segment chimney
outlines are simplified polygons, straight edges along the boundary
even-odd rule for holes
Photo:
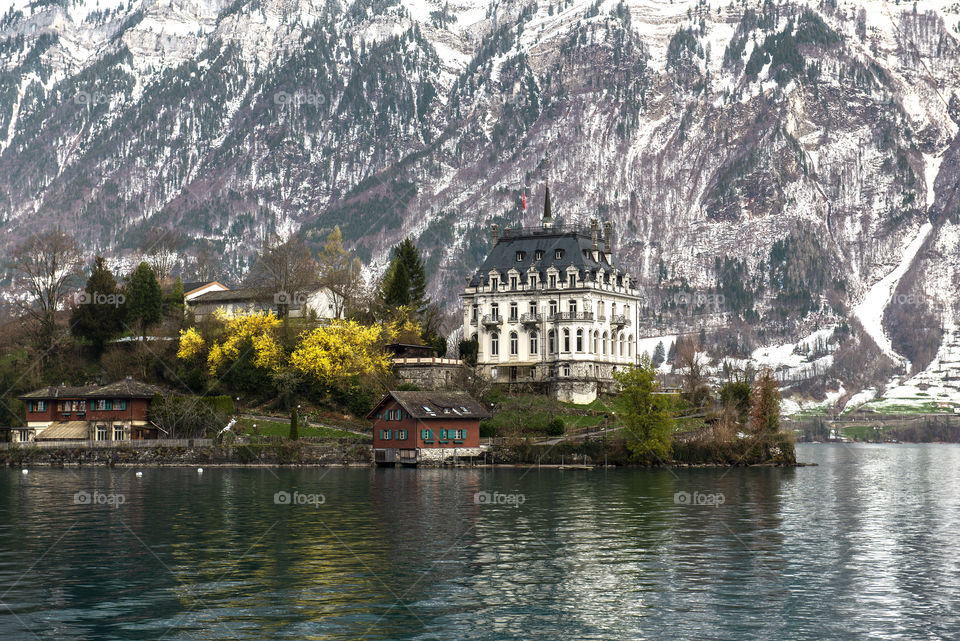
[[[552,211],[549,187],[549,182],[547,179],[545,194],[544,209],[542,221],[542,226],[545,230],[553,227]]]
[[[592,252],[594,261],[598,261],[599,257],[599,223],[596,218],[592,218],[591,222]]]
[[[612,224],[608,220],[604,225],[605,253],[607,262],[612,264],[613,239],[612,230]]]
[[[491,225],[491,230],[492,246],[494,246],[498,243],[499,237],[499,227],[496,223]]]

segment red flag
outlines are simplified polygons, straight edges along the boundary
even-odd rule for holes
[[[525,202],[525,191],[524,189],[523,196],[523,209],[525,212],[526,207]]]

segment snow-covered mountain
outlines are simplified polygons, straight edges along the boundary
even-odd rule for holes
[[[611,219],[620,255],[646,285],[650,315],[646,335],[706,329],[730,351],[748,354],[763,344],[792,342],[831,327],[829,373],[852,388],[899,374],[904,378],[942,362],[960,324],[957,185],[960,174],[960,2],[693,0],[353,0],[1,0],[0,13],[0,242],[8,248],[37,226],[69,227],[90,251],[135,255],[150,229],[176,227],[190,240],[182,250],[187,274],[201,244],[224,256],[225,277],[240,278],[266,232],[298,233],[317,243],[335,223],[374,273],[384,265],[390,245],[411,234],[428,253],[432,296],[455,302],[460,286],[488,247],[488,224],[533,224],[548,173],[557,214],[564,222]],[[722,293],[723,314],[687,309],[679,292]],[[524,187],[533,206],[523,215],[520,204]]]

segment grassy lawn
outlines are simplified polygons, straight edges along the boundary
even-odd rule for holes
[[[260,435],[269,436],[289,436],[289,423],[283,423],[274,421],[247,419],[239,419],[238,424],[238,433],[253,434],[252,425],[256,423]],[[339,438],[345,438],[359,440],[371,439],[371,436],[362,437],[354,433],[326,427],[308,426],[301,424],[298,429],[300,437]]]
[[[875,440],[877,436],[884,433],[889,430],[901,426],[891,425],[879,425],[879,430],[875,430],[873,425],[857,425],[842,428],[841,430],[844,436],[854,439],[861,440]]]

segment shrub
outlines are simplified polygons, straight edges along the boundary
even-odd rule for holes
[[[565,424],[562,418],[556,417],[549,422],[547,429],[547,434],[551,436],[562,436],[565,431]]]

